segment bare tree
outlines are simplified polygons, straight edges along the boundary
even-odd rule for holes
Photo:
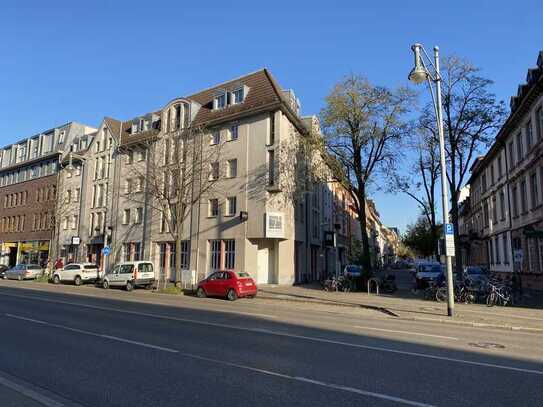
[[[398,147],[403,135],[406,134],[406,125],[402,118],[408,110],[413,94],[403,87],[393,90],[383,87],[375,86],[362,76],[350,75],[338,83],[326,98],[326,105],[321,114],[324,136],[325,149],[330,156],[329,165],[338,181],[344,186],[353,199],[361,231],[363,250],[363,264],[366,269],[370,268],[370,260],[369,239],[367,231],[366,204],[369,183],[375,182],[378,174],[387,173],[401,154]]]
[[[454,226],[456,253],[456,266],[458,270],[462,268],[459,241],[458,216],[458,201],[460,190],[466,180],[468,171],[481,148],[487,146],[493,139],[495,132],[499,129],[506,117],[506,111],[503,101],[498,102],[494,94],[489,89],[494,82],[479,75],[480,69],[465,60],[452,56],[443,59],[443,68],[441,74],[443,78],[443,113],[445,144],[448,166],[447,176],[451,195],[451,221]],[[435,128],[435,117],[431,108],[425,108],[420,120],[421,125],[437,136]]]
[[[137,147],[147,149],[146,165],[140,168],[134,167],[135,175],[143,182],[144,193],[131,190],[127,191],[127,198],[131,201],[139,204],[144,207],[159,213],[165,224],[167,232],[175,242],[176,247],[175,256],[175,265],[176,275],[180,275],[182,268],[182,249],[183,241],[189,239],[188,232],[185,228],[186,221],[191,217],[192,209],[199,206],[207,198],[213,198],[224,193],[219,190],[217,181],[220,177],[222,167],[219,163],[221,144],[210,146],[208,130],[202,126],[194,126],[161,133],[157,141],[149,141]],[[133,147],[124,148],[125,152]]]
[[[413,137],[411,148],[416,152],[416,159],[411,164],[406,173],[402,175],[396,171],[391,178],[391,185],[389,189],[392,192],[401,192],[415,200],[419,207],[422,214],[426,219],[430,228],[430,232],[434,242],[434,253],[436,260],[439,260],[439,253],[438,246],[439,238],[436,214],[437,203],[436,200],[436,190],[440,174],[439,142],[437,136],[430,130],[420,126]]]

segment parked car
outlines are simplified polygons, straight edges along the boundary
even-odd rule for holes
[[[43,269],[39,265],[35,264],[19,264],[14,267],[5,271],[5,278],[10,279],[22,280],[29,279],[35,279],[43,275]]]
[[[73,282],[77,286],[78,286],[84,283],[94,283],[103,277],[96,264],[90,263],[71,263],[60,269],[55,270],[52,277],[53,284],[58,284],[62,282]]]
[[[125,287],[126,291],[130,291],[134,288],[139,287],[151,288],[154,284],[156,280],[153,264],[148,261],[130,261],[128,262],[122,262],[114,266],[102,279],[102,287],[106,289],[114,286]]]
[[[417,265],[415,273],[416,288],[421,289],[426,288],[431,281],[435,281],[443,274],[444,270],[442,265],[438,263],[421,263]]]
[[[467,266],[464,270],[464,279],[468,279],[475,289],[481,289],[487,284],[489,279],[488,272],[483,267],[477,266]]]
[[[5,272],[10,268],[6,265],[1,264],[0,267],[0,278],[5,279]]]
[[[199,298],[203,298],[207,296],[222,297],[226,298],[231,301],[233,301],[241,297],[249,297],[254,298],[257,294],[257,287],[255,282],[247,272],[223,271],[218,271],[213,273],[208,277],[198,283],[196,294]]]
[[[362,267],[359,265],[346,265],[343,272],[344,277],[351,278],[358,278],[362,276]]]

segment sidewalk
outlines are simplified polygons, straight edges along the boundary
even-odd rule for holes
[[[368,308],[380,311],[390,316],[402,319],[437,322],[515,330],[522,330],[543,333],[543,309],[521,307],[503,307],[499,306],[491,307],[481,304],[455,304],[455,315],[453,319],[447,317],[446,304],[433,301],[426,301],[420,299],[410,292],[402,291],[393,295],[378,295],[360,292],[348,293],[324,291],[319,284],[308,284],[300,286],[285,286],[263,285],[259,286],[259,297],[267,299],[297,302],[311,302],[336,306]]]

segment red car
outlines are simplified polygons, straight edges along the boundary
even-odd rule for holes
[[[231,301],[233,301],[241,297],[247,297],[254,298],[257,294],[257,287],[254,281],[249,274],[245,272],[225,271],[219,271],[213,273],[207,278],[199,282],[196,292],[196,295],[200,298],[204,298],[208,296],[224,297]]]

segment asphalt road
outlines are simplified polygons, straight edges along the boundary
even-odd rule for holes
[[[183,298],[171,306],[149,304],[143,294],[133,293],[143,302],[123,301],[133,294],[115,290],[99,291],[100,298],[23,289],[2,283],[0,287],[0,405],[5,406],[189,406],[390,406],[395,405],[478,406],[541,406],[543,402],[543,335],[397,321],[367,312],[338,314],[319,307],[245,300],[229,303],[224,300]]]

